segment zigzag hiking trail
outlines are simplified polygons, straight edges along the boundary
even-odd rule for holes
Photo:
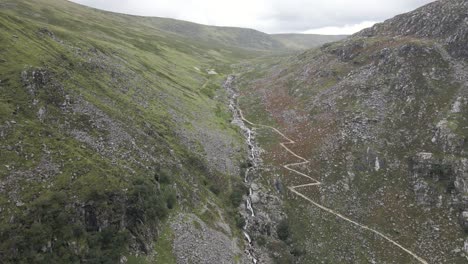
[[[310,183],[292,186],[288,186],[288,189],[293,193],[310,203],[314,206],[334,216],[347,223],[357,226],[357,227],[372,233],[408,254],[420,263],[425,264],[429,264],[426,260],[391,238],[387,235],[375,229],[355,221],[332,209],[324,206],[314,201],[298,190],[299,189],[319,186],[323,183],[316,179],[291,167],[306,165],[310,163],[310,161],[291,150],[287,145],[299,144],[302,142],[295,142],[275,127],[254,123],[246,119],[241,109],[236,105],[237,111],[242,121],[252,127],[270,129],[283,138],[285,141],[280,143],[281,147],[287,152],[296,158],[300,160],[300,162],[286,164],[281,166],[287,170],[301,177],[305,177],[311,181]],[[251,244],[250,238],[248,243]]]

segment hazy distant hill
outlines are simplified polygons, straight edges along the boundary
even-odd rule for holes
[[[286,47],[290,49],[304,50],[320,46],[327,43],[332,42],[339,41],[349,36],[345,35],[329,35],[307,34],[274,34],[270,36],[276,40],[282,43]]]
[[[268,34],[253,29],[233,27],[225,27],[211,26],[185,21],[168,18],[132,16],[112,13],[113,16],[118,16],[126,20],[130,23],[137,23],[134,25],[144,25],[158,30],[175,34],[182,38],[186,38],[200,42],[206,43],[211,46],[218,45],[246,49],[269,51],[303,50],[316,47],[329,42],[340,40],[347,36],[342,36],[307,34]],[[104,11],[96,10],[96,12],[109,13]]]
[[[320,46],[326,43],[337,41],[347,37],[344,35],[327,35],[305,34],[268,34],[252,29],[229,27],[221,27],[209,26],[183,21],[164,18],[150,18],[151,21],[157,28],[199,41],[212,42],[234,47],[250,49],[265,50],[303,50]]]

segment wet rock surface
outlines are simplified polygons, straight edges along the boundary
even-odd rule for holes
[[[240,212],[245,221],[244,232],[247,244],[246,252],[253,263],[273,263],[271,256],[277,254],[265,248],[264,245],[260,245],[255,239],[263,236],[268,238],[272,244],[279,242],[276,232],[276,228],[280,222],[285,216],[282,208],[283,204],[278,191],[272,191],[274,186],[267,187],[262,185],[258,178],[258,174],[262,167],[262,162],[261,155],[263,151],[256,143],[256,131],[248,126],[242,119],[237,101],[238,94],[235,89],[235,76],[229,76],[223,86],[228,92],[231,111],[234,117],[232,123],[240,127],[245,137],[249,150],[248,167],[245,173],[244,181],[249,191],[249,195],[244,196],[245,202],[240,208]],[[281,184],[276,182],[275,186],[281,189]]]

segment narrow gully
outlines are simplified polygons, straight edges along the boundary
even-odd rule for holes
[[[253,178],[248,176],[258,167],[259,160],[256,157],[260,156],[255,154],[255,152],[258,151],[255,145],[253,140],[253,136],[254,132],[249,128],[245,124],[241,117],[241,114],[238,108],[237,103],[237,99],[238,95],[236,91],[232,87],[235,76],[231,75],[226,79],[223,85],[224,89],[228,92],[229,104],[229,108],[233,115],[233,119],[232,123],[240,127],[246,140],[247,145],[249,150],[248,161],[248,166],[246,169],[244,177],[244,182],[249,188],[249,194],[245,201],[245,206],[249,213],[251,218],[255,217],[255,214],[251,199],[252,193],[252,189],[250,188]],[[244,237],[248,243],[245,251],[249,258],[254,264],[258,264],[258,260],[255,254],[255,250],[251,236],[248,233],[249,219],[245,219],[245,224],[243,228]]]

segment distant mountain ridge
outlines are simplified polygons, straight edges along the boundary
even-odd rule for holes
[[[287,47],[292,49],[303,50],[321,46],[322,45],[331,42],[339,41],[344,39],[348,37],[348,35],[330,35],[308,34],[302,34],[292,33],[288,34],[287,33],[283,34],[272,34],[271,37],[276,40],[282,43]]]
[[[213,26],[169,18],[153,17],[143,17],[111,13],[114,15],[133,18],[137,18],[142,21],[145,21],[145,24],[166,32],[175,34],[181,37],[207,43],[211,45],[216,44],[232,47],[264,51],[279,51],[304,50],[318,47],[326,43],[341,40],[347,37],[346,35],[329,35],[307,34],[268,34],[254,29],[234,27]],[[108,12],[95,9],[93,9],[99,12]]]

